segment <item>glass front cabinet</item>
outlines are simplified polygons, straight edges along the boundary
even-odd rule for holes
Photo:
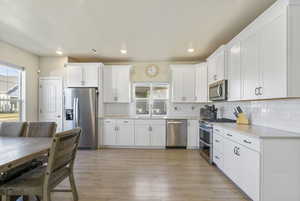
[[[136,115],[147,116],[166,116],[168,111],[169,89],[169,84],[167,83],[134,83],[133,88],[134,86],[134,91],[133,89],[134,94],[135,110]]]

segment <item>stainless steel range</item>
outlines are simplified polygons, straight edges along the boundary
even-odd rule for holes
[[[227,123],[232,123],[236,121],[229,119],[222,118],[224,119],[204,119],[199,122],[199,145],[200,155],[205,159],[211,164],[213,163],[213,124],[214,122]]]

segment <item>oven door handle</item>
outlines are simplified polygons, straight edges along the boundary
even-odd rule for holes
[[[201,143],[209,147],[211,147],[211,144],[206,143],[206,142],[201,139],[199,139],[199,143]]]
[[[211,133],[212,133],[212,129],[211,128],[207,128],[199,127],[200,131],[205,131]]]

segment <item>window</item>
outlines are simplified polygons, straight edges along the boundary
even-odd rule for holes
[[[21,120],[22,116],[21,114],[22,102],[22,98],[21,94],[22,88],[21,86],[22,82],[22,69],[10,67],[8,65],[0,64],[0,121],[17,121]]]
[[[134,86],[134,95],[135,103],[136,115],[144,115],[148,116],[152,115],[167,115],[167,110],[169,95],[169,87],[168,83],[135,83]]]

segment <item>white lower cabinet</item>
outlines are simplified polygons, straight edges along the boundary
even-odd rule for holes
[[[166,143],[166,124],[165,120],[135,120],[135,145],[137,146],[152,147],[165,147]]]
[[[103,123],[102,146],[123,147],[147,147],[164,148],[166,144],[166,125],[165,120],[138,120],[116,119],[104,119]]]
[[[198,120],[188,120],[187,137],[187,147],[191,149],[196,148],[200,147],[199,146],[199,124]]]
[[[248,195],[251,199],[255,201],[259,201],[260,183],[260,153],[252,149],[252,144],[258,144],[255,142],[249,141],[249,138],[245,138],[247,143],[249,143],[250,147],[245,146],[239,143],[241,140],[244,141],[242,137],[231,133],[227,131],[221,131],[219,129],[217,130],[221,132],[214,132],[213,141],[213,150],[214,162],[226,175]]]
[[[103,138],[103,145],[108,146],[133,146],[134,144],[134,124],[133,120],[124,120],[106,119],[105,121],[104,119]]]

